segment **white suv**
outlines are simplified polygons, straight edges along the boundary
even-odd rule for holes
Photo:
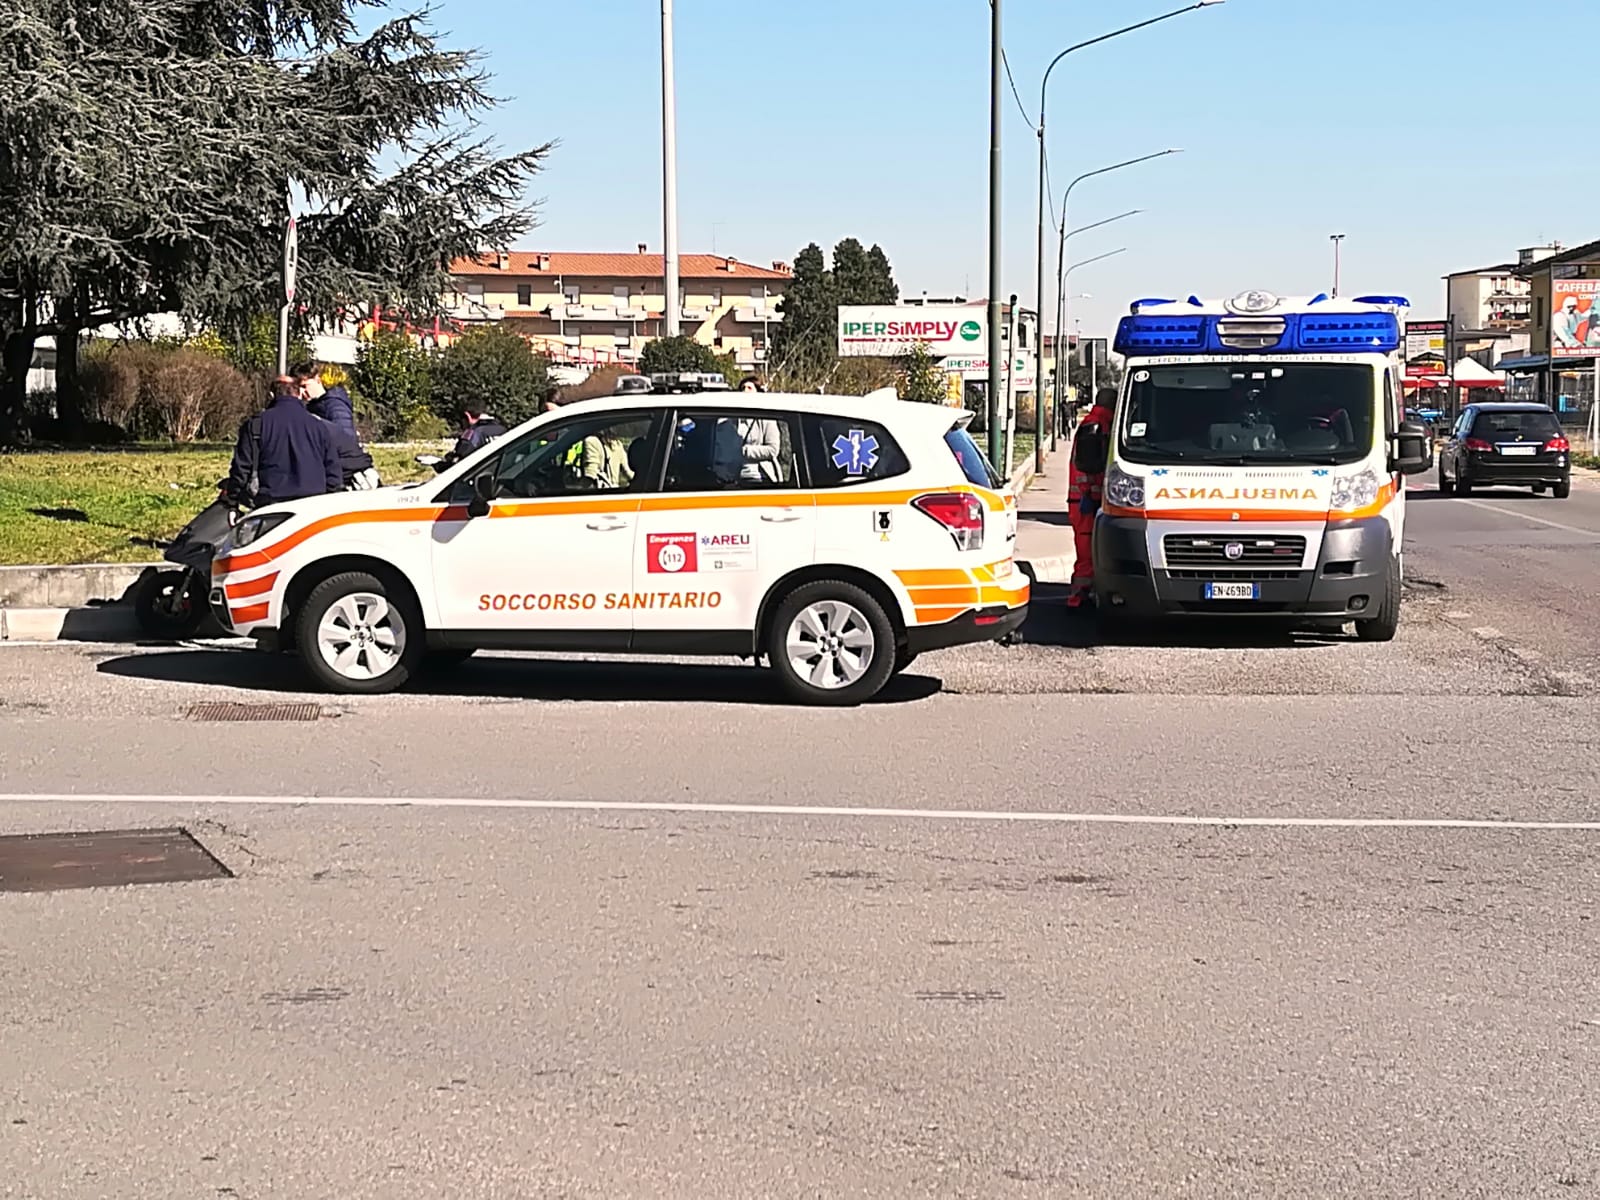
[[[532,420],[425,484],[310,498],[261,508],[240,522],[214,562],[211,606],[224,625],[270,649],[296,649],[315,680],[334,692],[377,693],[399,688],[424,665],[460,661],[478,649],[714,655],[765,659],[796,701],[840,705],[865,701],[924,650],[1003,637],[1023,623],[1029,581],[1013,564],[1016,504],[965,430],[966,415],[940,406],[881,400],[775,394],[623,395],[572,404]]]

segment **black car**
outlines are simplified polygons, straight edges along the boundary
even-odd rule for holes
[[[1439,487],[1442,494],[1470,494],[1475,487],[1492,486],[1530,487],[1537,494],[1549,488],[1558,499],[1569,496],[1571,483],[1570,446],[1554,413],[1546,406],[1523,403],[1479,403],[1465,408],[1438,453]]]

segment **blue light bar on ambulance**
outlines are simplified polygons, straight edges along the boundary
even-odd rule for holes
[[[1409,306],[1402,296],[1368,295],[1351,300],[1331,297],[1324,292],[1308,298],[1285,298],[1257,288],[1220,301],[1204,301],[1191,294],[1185,302],[1153,298],[1136,300],[1118,326],[1114,347],[1119,354],[1140,356],[1329,353],[1390,353],[1400,348],[1404,310]]]
[[[1322,314],[1291,312],[1271,321],[1275,327],[1282,321],[1283,333],[1274,338],[1251,332],[1248,347],[1238,343],[1244,322],[1240,318],[1198,314],[1193,317],[1159,317],[1153,314],[1137,314],[1117,321],[1117,337],[1112,348],[1118,354],[1144,357],[1154,354],[1236,354],[1245,348],[1267,354],[1389,354],[1400,348],[1400,323],[1392,312],[1345,312]],[[1229,341],[1235,341],[1234,347],[1225,342],[1218,325],[1229,325]]]

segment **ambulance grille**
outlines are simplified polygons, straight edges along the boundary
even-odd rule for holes
[[[1299,535],[1244,536],[1229,534],[1182,535],[1172,534],[1164,536],[1163,547],[1168,568],[1241,567],[1269,567],[1281,570],[1297,570],[1303,561],[1306,548],[1306,538]],[[1230,546],[1239,547],[1234,556],[1227,553]]]

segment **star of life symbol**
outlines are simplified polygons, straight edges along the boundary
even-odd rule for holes
[[[834,466],[846,470],[850,476],[859,476],[872,469],[878,460],[878,441],[875,436],[858,429],[851,429],[849,434],[837,436],[832,444],[834,451],[832,461]]]

